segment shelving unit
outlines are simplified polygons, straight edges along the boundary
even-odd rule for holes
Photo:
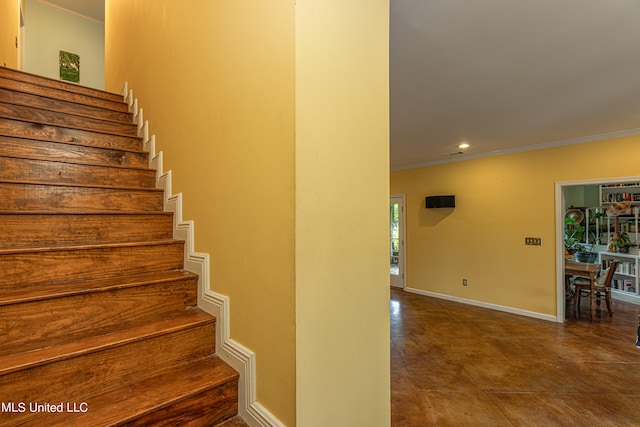
[[[629,183],[611,184],[604,185],[600,185],[600,200],[603,205],[606,205],[627,200],[633,202],[635,201],[640,202],[640,182],[633,182]]]
[[[616,259],[620,261],[612,283],[612,294],[614,298],[638,304],[640,304],[640,294],[638,289],[639,281],[638,276],[640,261],[640,255],[600,251],[598,254],[598,261],[601,265],[603,269],[606,269],[611,260]]]
[[[640,242],[640,229],[639,225],[640,205],[640,182],[630,182],[626,183],[621,183],[601,185],[599,186],[601,209],[596,208],[594,212],[604,212],[606,208],[617,202],[627,201],[631,202],[631,206],[629,210],[623,214],[617,217],[620,225],[620,231],[627,233],[632,241],[637,243]],[[596,225],[598,232],[595,244],[600,244],[607,245],[611,236],[615,231],[615,217],[609,217],[596,220]],[[587,216],[590,214],[587,209]]]

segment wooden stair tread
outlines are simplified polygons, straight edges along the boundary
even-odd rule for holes
[[[215,317],[199,309],[189,308],[172,316],[163,316],[154,320],[144,319],[136,323],[124,324],[119,324],[98,330],[94,329],[79,333],[63,336],[54,340],[48,339],[43,342],[33,342],[21,352],[15,348],[0,348],[0,375],[6,374],[76,357],[81,355],[116,347],[186,329],[206,323],[215,323]]]
[[[130,211],[135,210],[162,211],[164,206],[164,190],[156,188],[129,188],[118,186],[72,185],[53,185],[42,183],[22,183],[0,182],[0,210],[52,211],[72,213],[76,211]]]
[[[112,150],[135,153],[147,153],[142,149],[118,148],[108,147],[90,144],[85,141],[77,140],[62,141],[53,138],[29,136],[23,136],[19,137],[15,136],[3,135],[0,131],[0,142],[11,142],[19,144],[22,144],[28,141],[47,142],[55,144],[59,144],[62,146],[67,145],[77,147],[84,147],[102,150]],[[135,139],[142,141],[142,137],[126,137],[131,139]]]
[[[15,210],[0,210],[0,216],[3,215],[58,215],[62,216],[67,215],[173,215],[173,212],[167,211],[135,211],[135,210],[123,212],[119,211],[80,211],[82,210],[75,211],[71,214],[67,212],[49,211],[36,211],[38,210],[31,211],[27,210],[23,211]]]
[[[52,138],[23,138],[0,135],[0,155],[7,157],[18,157],[39,160],[48,160],[55,159],[75,164],[88,165],[133,166],[143,168],[149,168],[149,153],[142,150],[142,144],[140,140],[137,148],[129,145],[125,147],[104,146],[81,141],[63,141]]]
[[[120,212],[113,214],[103,212],[92,214],[78,212],[62,214],[58,213],[43,213],[7,211],[0,211],[0,233],[3,237],[0,241],[0,248],[17,248],[70,245],[79,245],[93,243],[99,240],[105,243],[118,243],[164,239],[173,239],[173,230],[174,216],[172,212],[155,211],[147,213],[137,212],[126,214]]]
[[[115,277],[115,278],[96,279],[78,282],[69,282],[50,285],[45,285],[34,287],[27,287],[3,290],[0,296],[0,306],[37,301],[54,298],[58,298],[84,294],[94,292],[99,292],[112,291],[132,287],[172,281],[183,279],[194,279],[198,277],[196,274],[185,270],[170,270]]]
[[[78,162],[70,161],[66,159],[46,158],[38,158],[30,157],[25,154],[18,155],[12,154],[13,155],[0,154],[0,158],[9,158],[25,160],[67,165],[78,165],[105,168],[109,168],[115,170],[130,170],[156,172],[156,170],[148,167],[113,164],[82,163]]]
[[[66,143],[79,143],[88,146],[99,147],[123,150],[127,148],[131,150],[142,150],[142,136],[121,135],[83,129],[76,129],[68,126],[43,123],[39,121],[28,120],[16,118],[7,118],[0,115],[0,134],[9,137],[14,137],[45,141],[52,141]]]
[[[175,240],[167,240],[162,243],[149,244],[88,246],[83,250],[63,248],[39,252],[31,250],[4,250],[0,260],[0,270],[4,272],[0,277],[0,290],[34,286],[52,285],[65,282],[117,277],[123,274],[133,274],[184,269],[184,242]]]
[[[132,383],[96,396],[90,399],[88,403],[90,409],[87,413],[66,414],[49,426],[84,427],[88,425],[115,426],[134,421],[140,417],[165,408],[179,400],[184,400],[238,379],[238,374],[216,355],[208,358],[191,362],[185,366],[138,383]],[[41,419],[49,421],[50,417],[40,415]]]
[[[7,67],[0,67],[0,76],[17,81],[29,83],[38,86],[53,88],[82,94],[98,98],[102,98],[114,101],[123,102],[123,95],[99,89],[92,88],[75,84],[57,79],[50,78],[22,71],[15,70]]]
[[[99,249],[110,248],[133,247],[138,246],[151,246],[172,244],[176,244],[180,245],[185,243],[184,240],[172,239],[156,239],[158,240],[146,241],[123,242],[105,243],[89,243],[73,245],[47,246],[16,247],[0,248],[0,255],[40,252],[69,251],[75,251]]]
[[[78,181],[86,185],[116,187],[156,188],[156,171],[148,168],[132,168],[124,166],[98,165],[83,165],[61,161],[23,158],[12,156],[0,156],[0,181],[13,183],[20,182],[29,182],[48,183],[54,185],[72,185]]]
[[[5,179],[5,180],[0,179],[0,184],[5,183],[5,184],[20,185],[39,186],[54,187],[77,188],[103,189],[116,190],[122,190],[139,191],[157,193],[163,193],[164,189],[158,188],[132,187],[128,186],[102,185],[97,185],[78,183],[66,183],[60,184],[41,181],[17,181]]]
[[[0,78],[0,100],[12,104],[23,106],[40,108],[49,111],[63,111],[68,114],[76,116],[125,124],[133,124],[132,114],[128,112],[116,111],[111,109],[93,105],[84,104],[75,100],[68,100],[56,98],[47,94],[40,94],[35,91],[30,91],[31,86],[25,83],[22,84],[18,87],[8,88],[7,79]]]
[[[111,111],[115,113],[129,113],[129,107],[121,96],[116,100],[70,90],[65,89],[39,85],[34,85],[2,76],[2,71],[0,70],[1,85],[15,93],[28,93],[34,96],[41,96],[53,99],[59,101],[73,102],[83,106],[95,107],[107,111]]]
[[[132,123],[119,123],[103,120],[76,116],[52,111],[34,107],[28,107],[0,102],[0,116],[9,119],[15,119],[34,123],[45,124],[79,130],[83,130],[107,134],[131,137],[138,136],[138,126]]]

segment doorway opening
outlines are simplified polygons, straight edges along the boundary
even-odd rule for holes
[[[391,195],[389,204],[390,234],[389,242],[390,252],[390,286],[404,289],[406,285],[405,271],[406,267],[405,228],[405,194],[401,195]]]
[[[557,182],[555,191],[556,203],[556,295],[557,299],[556,322],[565,322],[566,292],[565,263],[567,259],[595,264],[604,265],[613,258],[618,258],[621,263],[615,273],[612,289],[612,298],[640,305],[640,294],[638,290],[640,271],[640,225],[639,221],[640,207],[640,176],[625,177]],[[629,240],[630,247],[625,248],[616,240],[622,237]],[[625,209],[619,211],[614,208],[621,206]]]

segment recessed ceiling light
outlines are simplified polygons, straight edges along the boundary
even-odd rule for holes
[[[458,145],[458,148],[464,149],[470,147],[470,144],[466,142],[463,142]]]

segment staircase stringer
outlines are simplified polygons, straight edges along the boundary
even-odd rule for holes
[[[173,239],[185,240],[184,269],[198,274],[198,307],[216,317],[216,353],[240,374],[238,385],[238,406],[239,414],[250,426],[271,427],[284,427],[283,423],[279,420],[257,401],[256,392],[256,354],[230,337],[230,297],[212,291],[210,284],[210,269],[209,254],[195,252],[195,225],[193,220],[184,221],[182,217],[182,193],[172,194],[172,171],[163,172],[163,151],[156,153],[155,135],[149,136],[149,121],[143,122],[142,108],[138,109],[138,100],[133,98],[133,93],[126,82],[122,92],[137,125],[139,135],[143,140],[143,150],[149,153],[149,166],[156,171],[156,188],[164,189],[164,211],[173,212]]]

